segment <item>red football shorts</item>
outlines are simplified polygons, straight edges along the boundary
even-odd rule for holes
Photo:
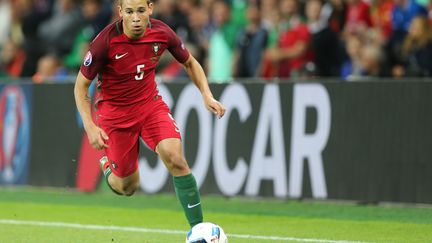
[[[163,140],[169,138],[181,138],[179,130],[173,118],[167,105],[166,105],[159,96],[158,100],[153,100],[149,102],[137,118],[132,122],[128,121],[128,127],[123,126],[119,127],[101,119],[98,119],[100,127],[106,132],[109,138],[105,143],[110,147],[105,149],[105,153],[109,160],[112,172],[117,176],[123,178],[132,174],[138,169],[139,138],[141,137],[148,146],[154,152],[158,143]]]

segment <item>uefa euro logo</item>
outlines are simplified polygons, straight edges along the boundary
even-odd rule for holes
[[[20,86],[9,86],[5,86],[1,92],[0,97],[0,184],[19,184],[25,182],[27,171],[27,164],[29,151],[30,137],[29,111],[26,97],[21,87]]]

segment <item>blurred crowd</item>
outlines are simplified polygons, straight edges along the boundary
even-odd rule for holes
[[[316,77],[336,77],[346,80],[356,80],[379,77],[432,77],[432,2],[428,0],[222,0],[155,0],[153,17],[161,20],[168,24],[186,44],[189,50],[203,66],[211,82],[228,82],[236,78],[256,78],[290,80],[306,79]],[[16,78],[29,77],[36,83],[71,81],[78,71],[91,40],[108,24],[118,19],[117,1],[108,0],[0,0],[0,77]],[[160,77],[173,80],[187,76],[181,66],[168,55],[162,58],[157,72]]]

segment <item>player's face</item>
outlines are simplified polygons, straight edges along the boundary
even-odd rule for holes
[[[119,8],[119,16],[123,18],[123,28],[125,33],[129,38],[134,39],[142,37],[146,29],[147,25],[149,21],[149,18],[153,11],[153,3],[147,3],[147,0],[123,0]]]

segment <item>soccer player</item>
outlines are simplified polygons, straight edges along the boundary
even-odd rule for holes
[[[139,149],[139,136],[143,139],[147,145],[161,157],[172,176],[176,194],[183,207],[190,226],[200,223],[203,219],[199,191],[195,180],[182,152],[181,136],[168,107],[158,93],[157,86],[154,79],[156,66],[162,53],[167,49],[178,62],[182,63],[189,76],[200,91],[205,105],[208,109],[220,118],[224,115],[225,109],[223,105],[213,98],[205,75],[201,66],[187,50],[184,45],[171,29],[161,21],[149,18],[153,10],[153,2],[146,0],[120,0],[118,8],[120,19],[106,27],[92,42],[77,76],[74,92],[76,104],[84,123],[84,127],[91,145],[96,149],[104,149],[107,155],[101,159],[101,167],[107,182],[111,189],[118,194],[129,196],[135,192],[139,184],[139,174],[137,161]],[[99,92],[95,105],[97,109],[95,122],[92,120],[88,87],[98,74],[98,86]]]

